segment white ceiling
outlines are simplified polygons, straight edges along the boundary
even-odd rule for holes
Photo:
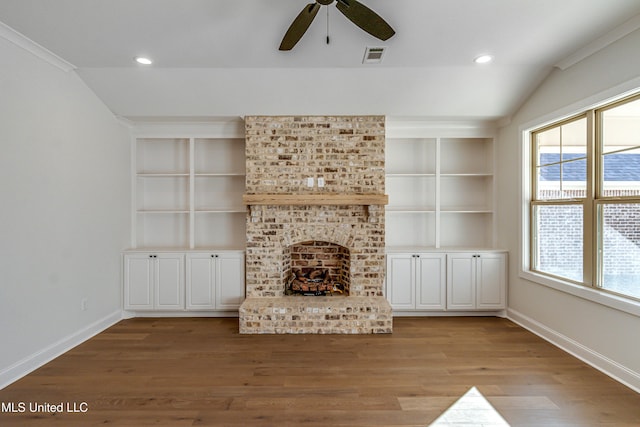
[[[309,0],[0,0],[0,21],[77,67],[78,74],[116,114],[126,116],[183,116],[269,114],[352,114],[369,113],[390,115],[498,119],[510,116],[555,65],[567,66],[594,51],[584,46],[601,46],[639,27],[640,0],[360,0],[385,18],[396,31],[396,36],[382,43],[353,25],[332,5],[322,8],[306,35],[291,52],[278,52],[279,42],[293,19]],[[387,46],[383,64],[361,64],[366,46]],[[134,63],[132,57],[142,54],[152,57],[155,65],[146,69]],[[479,66],[471,61],[481,53],[490,53],[496,58],[492,64]],[[328,10],[330,45],[326,44]],[[624,23],[624,31],[610,32]]]

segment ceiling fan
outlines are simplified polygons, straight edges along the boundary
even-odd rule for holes
[[[364,31],[381,40],[386,40],[393,36],[395,32],[387,22],[372,10],[355,0],[335,0],[337,9],[345,16]],[[292,49],[302,37],[310,26],[322,5],[327,6],[334,2],[334,0],[316,0],[315,3],[308,4],[304,8],[294,20],[284,36],[279,48],[282,51],[287,51]]]

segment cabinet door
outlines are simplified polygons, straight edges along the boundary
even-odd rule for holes
[[[447,309],[476,309],[475,301],[476,289],[476,255],[469,253],[456,253],[447,255]]]
[[[506,255],[499,253],[483,253],[476,258],[476,275],[477,309],[501,309],[505,308],[506,302]]]
[[[387,298],[392,308],[400,310],[405,309],[415,309],[415,281],[414,256],[410,254],[392,254],[387,256]]]
[[[188,254],[186,261],[186,309],[191,310],[208,310],[215,309],[215,295],[214,288],[216,273],[216,259],[214,254]]]
[[[184,309],[184,260],[182,254],[158,254],[155,259],[155,277],[155,308],[162,310],[180,310]]]
[[[244,253],[222,253],[217,256],[216,295],[216,308],[221,309],[234,310],[239,308],[245,297]]]
[[[446,282],[445,278],[446,264],[446,254],[421,254],[415,259],[416,279],[416,308],[428,310],[443,310],[446,306]]]
[[[124,256],[124,308],[132,310],[150,310],[154,308],[153,293],[154,288],[153,267],[155,264],[154,258],[151,258],[149,254],[128,254]]]

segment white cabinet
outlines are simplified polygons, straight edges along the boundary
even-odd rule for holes
[[[410,254],[395,254],[387,256],[386,287],[386,296],[393,309],[415,309],[415,278],[414,255]]]
[[[217,271],[216,294],[216,308],[221,310],[238,309],[244,300],[245,296],[245,268],[244,253],[240,252],[236,253],[223,253],[219,254],[217,259],[218,265]]]
[[[184,306],[184,255],[179,253],[136,253],[124,255],[124,308],[130,310],[182,310]]]
[[[137,311],[221,311],[237,310],[244,299],[245,293],[245,273],[244,252],[239,251],[166,253],[129,251],[123,255],[124,265],[124,310]]]
[[[244,256],[242,252],[236,251],[232,252],[212,253],[188,253],[186,259],[186,310],[234,310],[238,308],[244,299],[245,294],[244,265]]]
[[[467,253],[451,253],[447,255],[447,310],[495,310],[504,309],[506,305],[506,254],[498,252],[472,252]]]
[[[395,312],[410,311],[414,312],[441,311],[461,311],[502,310],[506,308],[506,253],[499,251],[480,251],[476,252],[443,252],[387,253],[386,296]]]
[[[441,253],[420,253],[418,254],[388,254],[387,259],[387,297],[394,310],[445,310],[445,263],[446,255]]]

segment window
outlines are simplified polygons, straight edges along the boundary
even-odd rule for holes
[[[531,133],[532,163],[530,214],[530,269],[537,273],[640,300],[640,94],[605,106],[535,130]]]

